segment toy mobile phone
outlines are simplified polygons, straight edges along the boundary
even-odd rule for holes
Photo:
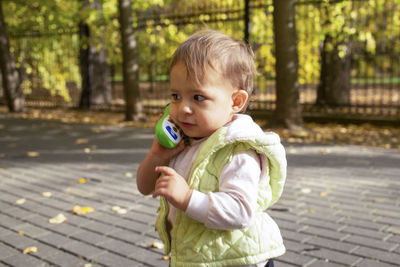
[[[182,135],[179,128],[174,124],[170,118],[169,113],[169,109],[170,105],[168,104],[165,109],[162,117],[157,123],[155,128],[155,132],[158,142],[163,146],[167,148],[173,148],[177,146],[180,142],[182,139]]]

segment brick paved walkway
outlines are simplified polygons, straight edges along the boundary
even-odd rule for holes
[[[163,259],[162,250],[151,247],[157,239],[154,229],[155,214],[159,201],[141,196],[136,189],[135,177],[136,169],[151,143],[153,130],[90,125],[66,124],[48,121],[13,119],[2,116],[0,120],[0,266],[19,266],[23,267],[44,266],[167,266],[168,262]],[[288,163],[288,178],[283,197],[269,212],[281,227],[288,253],[276,260],[276,266],[400,266],[400,151],[357,147],[353,146],[287,145]],[[78,215],[71,212],[75,205],[94,207],[94,212]],[[51,224],[48,220],[61,213],[68,219],[62,224]],[[112,210],[116,206],[127,210],[127,214],[119,214]],[[37,252],[22,254],[28,247],[37,247]],[[44,196],[42,192],[50,192],[52,197]]]

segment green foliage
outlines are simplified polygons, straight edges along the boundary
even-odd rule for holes
[[[98,49],[107,48],[108,62],[114,67],[116,76],[122,76],[122,63],[117,0],[92,0],[90,4],[84,6],[81,0],[66,1],[58,0],[27,0],[23,1],[2,1],[11,42],[11,48],[19,67],[23,64],[29,77],[23,84],[24,89],[27,94],[34,88],[47,88],[52,94],[61,96],[68,102],[70,98],[66,86],[67,82],[74,82],[80,86],[79,60],[79,46],[90,44]],[[318,84],[320,67],[320,47],[326,36],[330,36],[336,41],[331,43],[332,49],[336,48],[338,55],[342,57],[350,50],[353,54],[353,77],[365,78],[378,76],[383,78],[388,74],[400,69],[400,60],[385,55],[400,55],[400,46],[398,40],[400,25],[400,0],[332,1],[309,1],[297,0],[296,5],[296,22],[299,58],[299,84]],[[132,4],[134,21],[133,25],[137,38],[141,81],[163,81],[167,79],[170,59],[177,46],[196,30],[207,28],[217,29],[239,39],[243,39],[243,1],[223,0],[134,0]],[[275,78],[275,66],[273,24],[272,15],[273,9],[271,0],[264,1],[252,0],[250,41],[256,56],[257,67],[260,74],[256,81],[261,92]],[[80,20],[84,22],[90,27],[91,37],[81,43],[77,33]],[[94,6],[96,2],[100,4],[101,8]],[[352,46],[347,46],[348,41]]]
[[[77,63],[78,40],[77,35],[72,32],[76,29],[74,20],[73,11],[78,9],[75,2],[56,0],[28,0],[23,2],[5,2],[3,7],[5,18],[10,36],[10,48],[15,57],[16,63],[18,68],[24,68],[29,79],[23,81],[22,86],[25,94],[31,93],[33,88],[47,88],[52,96],[59,95],[67,102],[71,100],[66,85],[67,82],[74,82],[79,83],[80,79],[79,67]],[[66,29],[71,32],[65,33]]]

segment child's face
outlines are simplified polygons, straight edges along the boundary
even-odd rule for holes
[[[230,82],[225,79],[219,74],[213,70],[208,70],[205,74],[203,85],[197,85],[191,79],[187,78],[187,72],[184,63],[179,62],[172,67],[170,74],[170,86],[171,96],[170,115],[173,120],[183,131],[188,137],[205,137],[209,136],[218,129],[232,120],[233,113],[238,112],[233,108],[235,91],[239,91],[234,89]]]

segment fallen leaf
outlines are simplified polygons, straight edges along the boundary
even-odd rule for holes
[[[311,193],[312,190],[309,188],[302,188],[301,191],[302,193],[307,194]]]
[[[324,155],[332,153],[331,152],[331,150],[329,149],[322,148],[324,149],[320,149],[320,153]]]
[[[19,231],[19,235],[22,236],[24,235],[24,231]]]
[[[50,192],[42,192],[42,196],[48,198],[52,197],[52,193]]]
[[[30,157],[38,157],[40,154],[37,152],[33,151],[29,151],[28,153],[27,151],[27,156]]]
[[[64,214],[61,213],[59,214],[58,215],[54,217],[49,219],[49,222],[53,224],[60,224],[66,221],[67,219]]]
[[[90,153],[91,151],[91,149],[89,148],[85,148],[84,151],[86,153]]]
[[[78,181],[78,183],[83,184],[87,183],[87,179],[85,178],[80,178]]]
[[[309,209],[308,212],[312,214],[316,213],[315,212],[315,210],[311,209]]]
[[[85,144],[89,142],[89,140],[84,138],[79,138],[74,142],[77,144]]]
[[[93,212],[95,210],[91,207],[85,206],[82,207],[78,205],[77,205],[73,207],[72,212],[78,215],[89,213]]]
[[[162,249],[164,248],[164,244],[162,242],[156,241],[152,243],[152,246],[153,248]]]
[[[83,267],[92,267],[92,264],[88,263],[83,265],[85,266]]]
[[[99,128],[93,128],[90,130],[94,133],[100,133],[101,131],[101,129]]]
[[[112,212],[113,211],[119,214],[126,214],[127,212],[127,210],[119,207],[120,206],[113,206],[112,208]]]
[[[320,196],[323,197],[327,196],[329,194],[326,192],[320,192]]]
[[[396,235],[400,235],[400,228],[391,226],[392,227],[387,228],[385,231]]]
[[[16,204],[21,205],[23,205],[26,201],[26,199],[22,198],[20,200],[19,198],[16,202]]]
[[[133,174],[131,172],[127,172],[126,171],[125,176],[129,178],[133,177]]]
[[[168,261],[169,260],[169,256],[165,255],[164,257],[163,255],[163,260]]]
[[[37,247],[33,246],[29,247],[27,247],[27,248],[23,250],[23,254],[37,253],[36,252],[38,251]]]

